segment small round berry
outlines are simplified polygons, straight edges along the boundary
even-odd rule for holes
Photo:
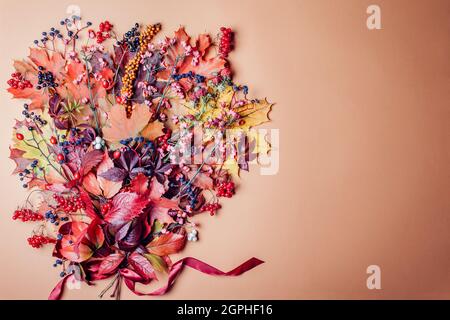
[[[59,161],[63,161],[65,157],[64,156],[64,155],[60,153],[60,154],[57,155],[57,160]]]
[[[20,133],[18,133],[17,132],[16,137],[18,140],[23,140],[24,139],[24,135]]]

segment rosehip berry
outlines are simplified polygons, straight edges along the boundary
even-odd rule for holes
[[[58,144],[57,143],[57,140],[53,135],[50,139],[50,143],[54,145]]]
[[[24,135],[20,133],[18,133],[17,132],[16,137],[18,140],[23,140],[24,139]]]
[[[115,152],[114,150],[113,157],[115,159],[116,159],[120,158],[121,154],[122,153],[118,150],[116,150]]]
[[[63,161],[65,157],[64,156],[64,155],[60,153],[60,154],[57,155],[57,160],[59,161]]]

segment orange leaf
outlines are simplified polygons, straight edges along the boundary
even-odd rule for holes
[[[175,253],[180,251],[184,247],[186,242],[186,238],[185,234],[170,233],[166,233],[156,238],[150,242],[147,246],[148,251],[159,256],[163,256]]]
[[[139,136],[140,132],[145,128],[151,117],[151,113],[146,105],[136,105],[130,118],[126,117],[125,107],[117,105],[112,107],[108,115],[109,119],[108,124],[103,129],[103,138],[112,143],[118,144],[119,141],[131,137]]]
[[[157,120],[147,124],[145,128],[143,129],[141,133],[142,137],[146,138],[149,140],[153,140],[160,136],[164,134],[163,132],[164,124]]]

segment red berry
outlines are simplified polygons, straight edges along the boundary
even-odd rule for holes
[[[57,140],[53,135],[50,139],[50,143],[54,145],[58,144],[57,143]]]
[[[74,180],[79,180],[81,176],[79,172],[76,172],[74,175]]]
[[[24,135],[20,133],[18,133],[17,132],[16,137],[18,140],[23,140],[24,139]]]
[[[63,161],[64,159],[64,155],[60,153],[60,154],[57,155],[57,160],[59,161]]]
[[[102,82],[102,84],[103,88],[108,89],[110,86],[110,82],[108,80],[104,79]]]
[[[122,153],[118,150],[116,150],[115,152],[114,150],[113,157],[115,159],[116,159],[120,158],[121,154]]]

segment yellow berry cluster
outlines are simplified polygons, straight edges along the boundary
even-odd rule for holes
[[[161,28],[161,24],[156,24],[147,26],[141,34],[139,38],[139,42],[140,48],[135,57],[128,62],[125,68],[125,73],[122,79],[123,85],[121,89],[121,96],[125,98],[123,103],[126,103],[126,112],[128,117],[131,116],[132,110],[131,104],[127,103],[127,99],[131,98],[133,94],[133,85],[136,78],[141,56],[146,52],[148,45],[151,41],[154,36],[159,32]]]

